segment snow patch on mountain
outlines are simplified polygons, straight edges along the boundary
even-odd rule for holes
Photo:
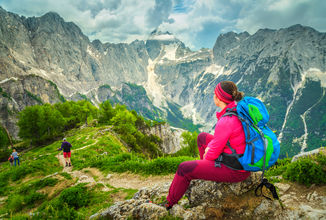
[[[283,124],[281,130],[281,131],[278,137],[280,143],[283,137],[283,133],[285,126],[287,122],[287,120],[290,110],[291,110],[294,103],[297,97],[296,97],[299,90],[300,89],[304,86],[305,79],[306,75],[304,72],[301,76],[301,81],[300,81],[296,83],[291,83],[291,87],[293,91],[293,94],[292,99],[290,103],[287,108]]]
[[[198,124],[202,123],[202,120],[200,119],[200,115],[198,114],[194,105],[194,103],[190,103],[188,104],[183,106],[180,110],[181,110],[184,117],[187,118],[191,118],[194,124]]]
[[[309,134],[307,125],[306,121],[306,117],[309,113],[313,107],[314,108],[317,104],[319,104],[322,99],[324,98],[325,94],[325,90],[323,90],[323,93],[320,99],[306,111],[305,110],[304,114],[300,115],[301,119],[303,120],[304,128],[304,133],[302,137],[301,137],[303,141],[302,140],[302,145],[300,153],[303,153],[304,151],[307,147],[308,134]]]
[[[304,73],[304,74],[306,77],[311,79],[315,81],[320,81],[322,87],[326,88],[326,72],[322,72],[322,71],[316,68],[312,68],[308,69],[309,70]]]
[[[176,43],[172,43],[174,44],[169,44],[164,46],[164,50],[165,54],[164,55],[161,59],[163,59],[160,61],[163,61],[165,59],[172,60],[176,60],[176,51],[178,47],[178,44]]]
[[[288,115],[293,106],[294,102],[297,98],[297,94],[299,90],[299,89],[303,88],[306,80],[306,77],[315,81],[320,81],[322,87],[326,88],[326,72],[322,72],[322,71],[316,68],[309,68],[308,70],[303,72],[301,75],[301,81],[298,82],[294,85],[290,84],[293,91],[293,98],[289,105],[288,105],[284,120],[281,131],[279,135],[279,137],[280,143],[283,136],[283,131],[285,127],[287,121]],[[310,111],[315,105],[314,105],[306,111],[302,116],[301,114],[301,120],[302,118],[305,128],[305,133],[303,136],[303,146],[301,150],[303,152],[306,147],[306,142],[308,134],[308,132],[306,128],[305,121],[306,113]]]
[[[155,66],[157,62],[156,60],[152,61],[153,60],[149,59],[148,62],[147,70],[148,76],[147,82],[144,83],[144,87],[146,91],[146,92],[153,103],[156,107],[168,107],[167,103],[166,102],[166,98],[163,91],[164,91],[163,86],[158,83],[158,77],[155,73]]]
[[[205,73],[203,74],[207,73],[211,73],[215,75],[216,77],[216,78],[223,74],[224,72],[224,66],[221,66],[216,64],[212,64],[205,69]]]
[[[7,78],[1,81],[0,84],[2,84],[8,81],[12,80],[16,81],[19,79],[15,77],[9,77],[11,78]]]
[[[95,58],[99,58],[99,54],[95,52],[93,52],[91,47],[88,45],[87,48],[87,50],[86,50],[89,55]]]

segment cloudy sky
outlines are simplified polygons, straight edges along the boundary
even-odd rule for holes
[[[47,12],[52,11],[56,12],[67,21],[71,21],[77,24],[82,30],[91,40],[100,39],[103,43],[108,42],[116,43],[123,42],[130,42],[137,39],[142,40],[146,40],[151,31],[157,28],[163,31],[168,31],[172,33],[189,47],[196,50],[203,47],[212,48],[219,34],[231,31],[238,32],[248,31],[251,35],[261,28],[266,28],[277,29],[287,27],[296,24],[301,24],[306,26],[310,26],[321,32],[326,32],[326,0],[0,0],[0,4],[5,10],[29,17],[34,16],[41,16]]]

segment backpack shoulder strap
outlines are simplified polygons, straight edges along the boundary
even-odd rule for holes
[[[226,113],[223,114],[222,117],[236,115],[234,116],[238,116],[237,112],[236,107],[232,107],[234,108],[228,108],[226,109]]]

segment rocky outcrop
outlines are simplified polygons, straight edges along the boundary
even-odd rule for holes
[[[33,75],[29,75],[25,76],[21,76],[18,78],[13,77],[0,82],[0,90],[1,88],[0,97],[0,121],[9,131],[14,138],[18,138],[18,129],[17,125],[18,119],[18,112],[22,110],[27,106],[28,106],[46,103],[51,103],[51,104],[64,101],[64,98],[60,94],[57,87],[53,82],[46,80],[41,77]]]
[[[186,194],[189,200],[183,199],[168,212],[162,207],[152,203],[148,203],[149,200],[154,201],[158,201],[163,196],[167,196],[170,183],[163,183],[154,187],[141,189],[134,195],[133,199],[121,202],[118,202],[109,208],[91,216],[91,219],[101,218],[100,217],[116,219],[126,219],[130,217],[134,219],[158,219],[171,214],[174,217],[178,217],[182,219],[206,219],[212,217],[223,217],[225,214],[220,209],[225,206],[231,206],[225,201],[229,202],[238,197],[242,197],[256,186],[259,182],[260,174],[256,173],[251,175],[245,182],[232,184],[226,183],[219,183],[208,181],[196,180],[192,182]],[[191,208],[184,208],[185,206]]]
[[[210,181],[196,180],[192,181],[183,199],[169,211],[156,204],[164,197],[168,194],[170,182],[162,183],[153,187],[143,188],[138,191],[132,199],[115,203],[114,205],[91,216],[91,219],[105,218],[112,219],[159,219],[167,216],[190,220],[201,219],[301,219],[322,219],[326,217],[326,212],[324,208],[326,204],[326,198],[325,187],[318,187],[314,186],[307,188],[291,183],[276,183],[275,185],[281,198],[280,201],[276,200],[269,200],[262,197],[255,197],[254,190],[260,182],[261,173],[257,173],[252,173],[248,179],[240,183],[218,183]],[[264,193],[268,195],[268,191],[264,191]],[[155,203],[148,203],[152,201]]]
[[[160,147],[164,153],[171,154],[176,152],[180,150],[182,146],[181,144],[183,140],[182,136],[181,136],[184,131],[185,133],[185,130],[176,128],[172,128],[171,126],[166,123],[163,124],[159,124],[152,127],[148,130],[143,131],[145,132],[145,133],[154,135],[159,137],[162,141],[160,145]]]
[[[326,148],[324,147],[323,147],[310,151],[302,153],[299,154],[294,156],[291,161],[292,162],[296,161],[300,158],[305,157],[307,157],[320,154],[326,155]]]

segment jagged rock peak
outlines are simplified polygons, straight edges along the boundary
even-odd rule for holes
[[[238,33],[240,34],[238,34],[234,32],[227,32],[229,33],[222,34],[218,37],[213,48],[213,52],[215,56],[215,60],[216,62],[221,64],[224,65],[226,64],[226,59],[225,61],[224,57],[227,53],[229,51],[233,48],[237,47],[240,43],[241,42],[251,36],[250,35],[248,32]]]
[[[318,32],[313,28],[308,26],[304,26],[300,24],[296,24],[294,25],[293,25],[287,28],[282,28],[279,30],[286,30],[293,31],[291,30],[298,31],[311,31]]]
[[[103,49],[103,45],[100,40],[96,39],[92,41],[92,44],[97,50],[102,51]]]
[[[218,35],[220,36],[216,39],[232,38],[238,39],[236,38],[242,39],[250,36],[250,35],[247,31],[240,33],[236,33],[232,31],[230,32],[225,33]]]
[[[160,31],[159,29],[154,29],[156,30],[152,31],[148,39],[149,40],[153,40],[170,41],[178,41],[178,39],[171,33],[167,31],[165,32]]]
[[[229,32],[224,34],[219,35],[219,36],[216,41],[215,46],[216,47],[218,47],[229,48],[233,46],[233,44],[239,44],[239,42],[249,37],[251,35],[247,32],[243,32],[238,34],[238,33],[233,32]]]
[[[64,20],[58,13],[54,12],[50,11],[52,12],[49,12],[40,17],[43,19],[50,20],[51,20],[59,22],[64,22]]]

